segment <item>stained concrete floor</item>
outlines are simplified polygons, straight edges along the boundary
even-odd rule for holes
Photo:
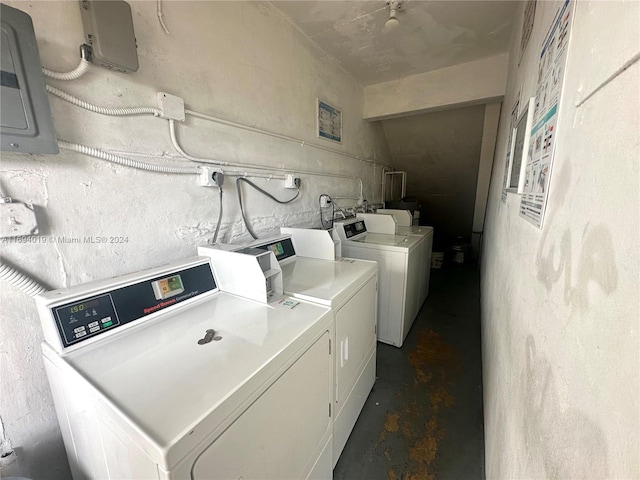
[[[484,457],[479,290],[479,273],[476,267],[449,266],[439,270],[432,270],[430,292],[401,350],[378,342],[377,363],[377,380],[334,471],[334,480],[472,480],[485,478]]]

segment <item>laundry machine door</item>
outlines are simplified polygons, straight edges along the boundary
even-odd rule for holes
[[[377,298],[377,277],[373,277],[336,313],[335,322],[336,331],[335,410],[333,436],[333,462],[335,466],[375,381],[376,322]]]
[[[325,455],[327,460],[324,469],[318,469],[317,460],[321,458],[331,434],[330,404],[332,396],[332,357],[329,352],[330,333],[327,331],[284,373],[220,436],[196,459],[192,471],[192,480],[244,479],[279,480],[287,478],[306,479],[311,472],[324,478],[331,478],[331,457]]]

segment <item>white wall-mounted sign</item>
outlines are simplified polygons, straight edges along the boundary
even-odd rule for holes
[[[532,97],[524,106],[524,108],[519,117],[515,128],[513,140],[513,153],[511,162],[512,166],[510,174],[509,187],[517,190],[517,193],[523,193],[525,182],[525,167],[530,147],[530,135],[533,121],[533,117],[535,105],[535,97]]]
[[[558,112],[561,98],[570,32],[573,16],[574,2],[566,0],[555,16],[542,47],[538,68],[538,77],[533,125],[530,134],[531,139],[525,169],[525,178],[521,200],[520,215],[538,228],[542,228],[546,206],[554,156],[557,131]]]
[[[505,165],[503,181],[503,189],[501,198],[502,202],[506,203],[508,187],[509,187],[510,170],[512,165],[511,160],[513,153],[513,132],[515,128],[519,114],[520,97],[521,95],[520,91],[519,91],[513,104],[511,111],[509,127],[508,132],[509,132],[508,136],[507,151],[505,161]]]
[[[317,101],[317,127],[318,137],[334,141],[340,143],[342,142],[342,111],[318,98]]]

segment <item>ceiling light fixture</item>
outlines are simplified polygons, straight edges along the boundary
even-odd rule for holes
[[[398,27],[399,23],[398,18],[397,20],[397,15],[401,8],[402,2],[401,0],[390,0],[386,2],[386,3],[389,8],[389,17],[384,26],[384,31],[390,31],[394,30]]]

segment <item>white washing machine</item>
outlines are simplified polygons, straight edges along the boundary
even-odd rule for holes
[[[410,211],[405,210],[385,209],[380,209],[374,214],[369,213],[365,214],[359,213],[356,218],[364,219],[367,225],[368,231],[378,233],[395,233],[401,235],[415,235],[423,238],[420,244],[421,250],[420,261],[419,293],[418,300],[418,311],[419,311],[428,295],[430,280],[431,262],[434,228],[429,226],[424,226],[412,225],[413,218]],[[393,221],[388,217],[393,216]]]
[[[376,328],[377,266],[375,262],[335,257],[335,242],[326,230],[283,228],[282,233],[287,234],[280,237],[252,242],[251,247],[274,253],[280,264],[284,293],[294,298],[309,301],[332,308],[335,326],[335,352],[333,420],[333,467],[338,460],[375,381],[376,369]],[[234,268],[236,260],[217,247],[199,247],[198,254],[210,256],[215,269]],[[297,251],[304,251],[307,256],[298,256]]]
[[[208,258],[197,257],[122,277],[49,292],[36,299],[46,340],[43,346],[44,361],[74,479],[240,479],[331,478],[332,429],[333,361],[329,348],[333,333],[331,310],[325,307],[285,296],[262,302],[220,291]]]
[[[420,273],[420,238],[415,236],[373,233],[368,232],[365,221],[358,219],[334,223],[334,237],[341,241],[342,253],[345,257],[372,260],[378,262],[378,303],[377,336],[379,341],[396,346],[401,347],[413,323],[418,312],[419,279]]]

